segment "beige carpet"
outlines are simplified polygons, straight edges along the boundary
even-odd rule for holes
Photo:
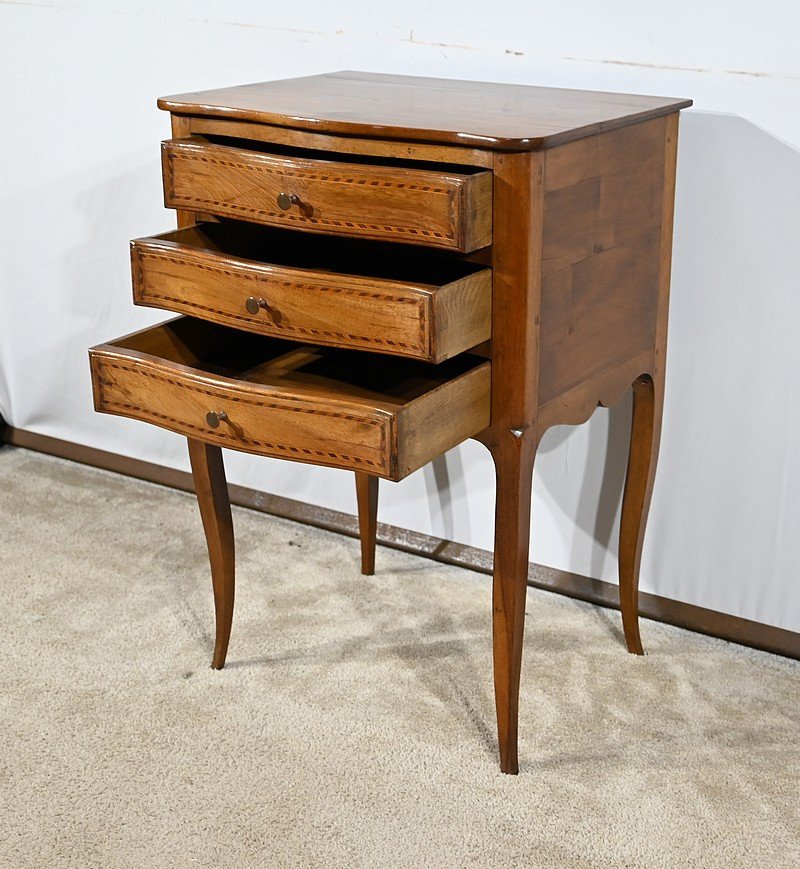
[[[5,867],[795,867],[800,865],[800,667],[796,663],[652,623],[642,625],[648,656],[629,657],[621,642],[618,614],[531,590],[522,693],[520,776],[502,776],[497,768],[491,687],[488,577],[380,548],[377,576],[363,579],[357,571],[357,542],[243,510],[235,511],[240,571],[234,632],[226,671],[210,670],[212,607],[204,542],[193,497],[8,447],[0,449],[0,638],[0,864]]]

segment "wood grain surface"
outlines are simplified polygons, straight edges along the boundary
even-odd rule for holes
[[[225,474],[221,448],[189,437],[188,447],[195,491],[206,538],[211,570],[216,622],[215,643],[212,664],[213,669],[222,669],[225,663],[232,625],[235,591],[235,543],[229,494]]]
[[[190,318],[180,318],[90,350],[96,410],[143,420],[204,442],[257,454],[349,469],[398,480],[487,426],[489,418],[490,362],[464,354],[437,366],[412,361],[316,347],[252,335]],[[224,416],[215,427],[206,421],[209,413]]]
[[[654,481],[663,406],[678,114],[690,100],[353,72],[341,72],[163,98],[158,104],[172,113],[173,140],[163,143],[164,203],[178,210],[180,231],[133,242],[134,300],[192,315],[91,350],[96,408],[146,420],[189,436],[216,584],[232,605],[232,570],[220,567],[227,525],[219,446],[355,470],[364,574],[374,571],[378,477],[397,480],[471,436],[488,446],[497,472],[492,623],[499,761],[505,773],[518,771],[517,735],[529,552],[532,475],[537,447],[549,426],[584,422],[599,405],[612,406],[633,388],[633,419],[620,534],[620,603],[627,649],[641,655],[638,583],[645,527]]]
[[[349,136],[369,136],[437,142],[488,149],[523,150],[543,148],[673,112],[691,105],[691,100],[601,92],[348,71],[339,72],[163,97],[157,102],[160,108],[179,114],[227,118]]]
[[[282,155],[248,147],[212,143],[199,136],[162,142],[162,163],[165,206],[232,217],[259,223],[328,234],[394,241],[469,252],[491,243],[491,172],[471,169],[436,171],[406,166],[371,164]],[[280,205],[280,197],[292,197],[295,201],[285,208]]]
[[[355,475],[361,556],[361,571],[363,575],[373,575],[375,571],[375,558],[377,531],[377,517],[379,482],[377,477],[357,471]]]
[[[489,339],[491,332],[491,270],[450,258],[397,256],[397,247],[351,244],[339,239],[334,246],[325,239],[299,237],[293,232],[209,223],[132,241],[131,250],[134,303],[187,314],[253,332],[334,347],[351,348],[441,362]]]

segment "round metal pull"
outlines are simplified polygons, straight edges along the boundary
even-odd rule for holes
[[[296,194],[291,194],[284,192],[280,192],[277,197],[277,205],[283,210],[287,210],[294,204],[299,205],[301,204],[300,199]]]
[[[282,192],[277,195],[277,203],[280,209],[285,211],[290,209],[292,205],[297,205],[304,217],[312,218],[315,210],[311,204],[303,202],[297,194]]]
[[[266,300],[262,298],[258,298],[251,296],[245,302],[246,309],[250,314],[254,315],[258,314],[260,309],[268,310],[269,306]]]
[[[227,414],[223,411],[217,412],[209,411],[206,416],[206,421],[209,427],[216,428],[219,426],[220,422],[228,419]]]

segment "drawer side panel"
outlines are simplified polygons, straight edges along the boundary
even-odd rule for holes
[[[398,417],[398,478],[403,478],[453,447],[488,428],[490,422],[491,362],[486,362],[459,377],[440,386],[403,408]]]

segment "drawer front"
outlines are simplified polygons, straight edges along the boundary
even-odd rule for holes
[[[92,361],[96,410],[142,420],[190,437],[247,452],[363,471],[380,475],[388,475],[392,424],[391,415],[377,411],[360,412],[352,407],[338,408],[319,402],[263,393],[220,379],[214,380],[174,369],[167,361],[158,362],[93,353]],[[225,412],[228,418],[215,427],[208,424],[207,414]]]
[[[441,286],[423,285],[260,263],[181,242],[186,230],[132,242],[131,249],[134,300],[137,304],[163,308],[259,333],[337,347],[348,347],[439,362],[489,339],[491,328],[491,272],[487,268]]]
[[[463,173],[290,157],[210,143],[198,137],[162,142],[162,159],[165,206],[186,210],[235,217],[247,221],[324,233],[403,242],[470,252],[491,243],[491,172],[484,170]]]
[[[251,453],[364,472],[391,479],[400,479],[451,447],[485,429],[489,423],[490,362],[462,355],[437,367],[414,361],[371,356],[367,365],[362,354],[267,339],[186,317],[148,329],[90,350],[95,410],[142,420],[195,439]]]

